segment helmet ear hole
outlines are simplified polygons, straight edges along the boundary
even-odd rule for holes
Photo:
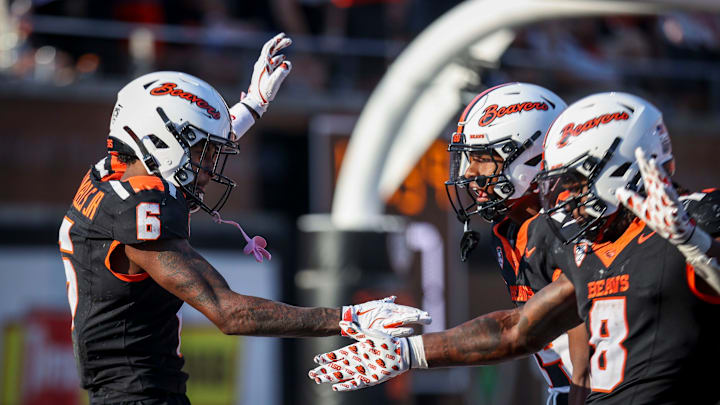
[[[161,149],[168,149],[169,147],[165,142],[155,135],[151,134],[152,135],[148,135],[148,137],[155,146],[156,148]]]
[[[528,166],[534,167],[538,165],[542,159],[542,154],[539,154],[523,163]]]
[[[620,166],[612,173],[611,173],[609,177],[622,177],[627,171],[630,167],[632,163],[630,162],[625,162]]]

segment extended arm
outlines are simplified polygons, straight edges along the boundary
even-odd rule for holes
[[[300,336],[326,336],[340,333],[338,322],[341,318],[341,309],[297,307],[261,298],[238,294],[232,291],[222,276],[183,239],[158,241],[126,246],[125,251],[129,260],[144,270],[160,285],[201,312],[217,326],[224,334],[296,337]]]
[[[534,353],[565,331],[581,323],[577,313],[574,287],[563,274],[559,279],[544,288],[530,299],[524,307],[511,310],[494,312],[474,319],[449,330],[406,338],[392,338],[361,328],[356,323],[340,322],[343,331],[357,340],[358,342],[334,351],[318,355],[313,360],[320,365],[309,371],[308,376],[318,383],[331,383],[335,391],[350,391],[382,383],[412,368],[478,365],[495,363]]]
[[[498,311],[474,319],[449,330],[422,335],[427,364],[430,368],[450,366],[488,364],[500,362],[539,351],[548,343],[567,330],[581,323],[577,311],[573,285],[563,274],[559,279],[544,288],[534,296],[522,307],[511,310]]]
[[[125,247],[124,252],[136,272],[145,271],[161,286],[200,311],[226,334],[293,337],[327,336],[341,332],[338,323],[341,319],[358,323],[361,327],[377,329],[394,336],[409,336],[413,331],[412,324],[428,324],[432,321],[428,313],[415,308],[394,303],[395,296],[343,307],[343,309],[298,307],[257,297],[234,293],[219,273],[183,239],[150,241]]]

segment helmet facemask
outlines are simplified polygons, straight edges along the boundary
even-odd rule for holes
[[[582,239],[593,239],[600,228],[604,225],[609,214],[607,204],[597,195],[595,183],[620,143],[622,139],[616,138],[602,158],[598,159],[586,153],[579,156],[564,166],[541,171],[536,177],[542,206],[551,229],[562,242],[569,245]]]
[[[201,209],[213,215],[223,207],[236,183],[223,174],[228,157],[239,153],[239,148],[232,133],[225,137],[212,134],[186,121],[181,124],[173,123],[164,112],[162,108],[158,107],[157,111],[169,132],[173,134],[184,150],[183,162],[172,176],[173,181],[185,194],[190,211],[194,213]],[[207,173],[210,177],[209,181],[220,184],[223,188],[215,203],[211,205],[206,204],[204,200],[204,191],[198,187],[201,175],[201,171]],[[198,160],[194,162],[192,149],[197,147],[203,145]]]
[[[540,137],[541,133],[537,131],[521,145],[509,136],[491,143],[481,144],[466,144],[464,140],[465,134],[454,134],[453,138],[460,137],[460,143],[450,143],[448,150],[451,154],[450,163],[450,179],[445,184],[447,193],[452,206],[459,220],[466,224],[472,215],[478,214],[488,222],[496,221],[506,215],[510,206],[510,198],[515,193],[516,189],[507,172],[512,163]],[[466,176],[474,158],[479,155],[492,157],[492,161],[495,165],[490,175]],[[485,202],[476,201],[481,192],[489,199]],[[531,158],[527,164],[532,165],[532,160],[539,160],[540,156]]]

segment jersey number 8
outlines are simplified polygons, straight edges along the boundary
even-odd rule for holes
[[[593,391],[604,392],[611,392],[623,381],[627,352],[623,344],[628,334],[628,327],[626,313],[626,297],[609,297],[594,300],[589,315],[590,319],[589,326],[591,336],[589,343],[595,349],[590,361],[591,373],[591,387]]]

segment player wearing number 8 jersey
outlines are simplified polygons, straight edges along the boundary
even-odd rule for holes
[[[669,138],[659,111],[645,100],[623,93],[605,93],[586,97],[567,108],[552,125],[545,138],[544,155],[545,170],[539,174],[540,192],[549,216],[546,224],[574,249],[560,252],[556,259],[564,266],[562,276],[532,296],[520,309],[490,313],[449,330],[410,338],[408,345],[397,339],[370,338],[374,346],[384,343],[415,367],[435,367],[492,363],[535,352],[564,331],[585,321],[590,335],[591,394],[587,402],[601,404],[716,404],[720,393],[714,385],[717,376],[707,368],[720,360],[720,347],[716,341],[716,320],[720,314],[720,269],[716,258],[720,256],[720,233],[719,193],[690,194],[682,204],[662,167],[672,172]],[[372,359],[368,344],[361,339],[353,351],[361,361],[366,354]],[[401,363],[395,375],[411,367]],[[319,355],[319,363],[326,364],[328,359]],[[339,362],[348,360],[335,353]]]
[[[409,323],[429,323],[430,317],[420,310],[395,304],[392,298],[339,308],[302,308],[233,292],[220,274],[188,244],[189,213],[202,210],[216,217],[234,183],[223,174],[224,160],[238,151],[236,130],[241,133],[248,128],[247,122],[263,112],[289,68],[281,65],[282,55],[274,56],[275,52],[290,44],[282,33],[267,43],[257,64],[249,96],[253,101],[248,104],[244,100],[233,108],[234,119],[219,93],[199,78],[178,72],[155,72],[137,78],[121,89],[111,120],[109,145],[113,153],[92,167],[85,176],[60,227],[59,244],[67,278],[74,349],[82,386],[88,390],[91,404],[187,404],[180,339],[182,321],[177,313],[184,301],[201,312],[226,334],[269,336],[325,336],[341,332],[338,323],[343,318],[396,335],[406,335],[412,332]],[[253,239],[248,244],[258,260],[269,259],[263,240]],[[217,204],[208,204],[204,191],[213,183],[222,190]],[[258,112],[258,99],[264,103]]]
[[[548,256],[557,240],[542,227],[544,221],[537,221],[540,202],[531,182],[540,168],[543,133],[566,106],[564,101],[550,90],[529,83],[507,83],[487,90],[476,96],[462,113],[448,149],[450,153],[450,178],[446,183],[448,195],[458,218],[466,228],[461,241],[461,260],[465,260],[479,240],[479,235],[470,229],[471,221],[480,218],[492,223],[493,252],[512,302],[517,306],[522,306],[538,291],[552,282],[555,268]],[[578,327],[538,350],[533,356],[548,384],[547,404],[583,403],[586,392],[587,346],[584,328]],[[308,374],[318,382],[341,382],[332,388],[343,390],[358,387],[352,383],[362,381],[362,375],[356,376],[354,381],[339,381],[334,374],[322,373],[326,368],[320,366]],[[465,343],[474,339],[474,331],[454,329],[440,333],[447,336],[466,333],[465,340],[447,349],[461,349]],[[471,358],[456,365],[473,365]],[[422,361],[411,362],[416,368],[424,365]],[[321,362],[329,357],[318,356],[316,360]],[[421,344],[417,338],[412,338],[418,348]],[[572,371],[578,365],[579,373]]]

